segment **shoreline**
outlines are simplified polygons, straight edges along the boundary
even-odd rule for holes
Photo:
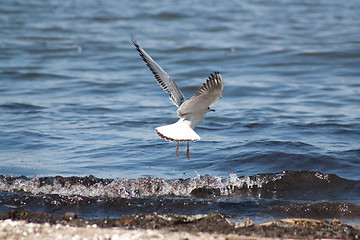
[[[29,212],[21,210],[12,210],[0,215],[0,239],[95,239],[99,240],[106,239],[129,239],[133,240],[148,239],[231,239],[235,240],[252,239],[360,239],[360,227],[347,225],[336,219],[330,221],[296,218],[278,220],[261,224],[253,224],[250,219],[246,219],[242,222],[235,222],[230,221],[223,215],[215,213],[192,215],[168,214],[156,214],[158,213],[126,215],[116,219],[90,219],[78,218],[75,213],[69,212],[62,216],[52,216],[43,212]]]
[[[222,234],[202,232],[176,232],[165,230],[143,229],[126,229],[114,227],[112,228],[101,228],[97,226],[90,225],[86,227],[74,227],[60,224],[52,225],[48,223],[41,224],[37,223],[27,223],[25,220],[15,221],[9,219],[7,220],[0,220],[0,239],[9,240],[7,239],[28,240],[44,239],[71,240],[69,239],[78,240],[82,239],[107,240],[150,240],[154,239],[191,240],[199,239],[218,240],[226,239],[230,240],[242,240],[249,239],[249,237],[235,234]],[[280,239],[278,238],[273,238],[251,237],[251,239],[265,240]]]

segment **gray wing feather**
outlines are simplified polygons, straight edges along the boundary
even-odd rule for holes
[[[178,107],[185,101],[185,97],[175,83],[167,73],[153,60],[137,42],[134,38],[131,38],[132,42],[136,48],[143,60],[152,72],[160,86],[162,87],[165,92],[169,94],[169,97],[172,102]]]
[[[219,72],[214,72],[214,74],[211,74],[207,80],[203,85],[203,86],[199,88],[195,95],[190,99],[183,103],[178,110],[179,117],[186,115],[202,115],[210,105],[221,98],[224,87],[224,83],[222,78]]]

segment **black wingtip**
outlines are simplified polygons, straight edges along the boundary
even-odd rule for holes
[[[214,71],[214,73],[211,73],[208,78],[208,80],[220,78],[218,77],[221,76],[219,71]]]
[[[131,41],[136,48],[140,47],[139,46],[139,45],[135,39],[133,35],[130,35],[130,37]]]

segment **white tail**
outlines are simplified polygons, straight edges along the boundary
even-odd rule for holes
[[[176,123],[159,127],[156,128],[156,131],[159,136],[164,139],[170,141],[193,141],[200,140],[200,136],[190,127],[190,122],[182,119],[179,119]]]

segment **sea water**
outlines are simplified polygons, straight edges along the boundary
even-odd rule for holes
[[[229,214],[234,218],[249,217],[259,222],[280,217],[294,217],[337,218],[360,225],[360,3],[356,1],[180,1],[46,1],[5,1],[0,7],[0,171],[1,177],[0,211],[6,211],[12,208],[22,208],[33,211],[43,210],[55,214],[71,210],[85,217],[119,217],[123,214],[145,212],[182,213],[186,214],[214,212]],[[131,34],[173,79],[189,100],[212,72],[221,71],[225,84],[223,98],[212,105],[216,112],[210,112],[202,124],[195,129],[202,141],[190,143],[190,161],[185,158],[186,144],[180,144],[180,158],[175,157],[176,143],[170,143],[158,137],[154,130],[158,126],[174,123],[178,118],[176,109],[139,56],[130,40]]]

